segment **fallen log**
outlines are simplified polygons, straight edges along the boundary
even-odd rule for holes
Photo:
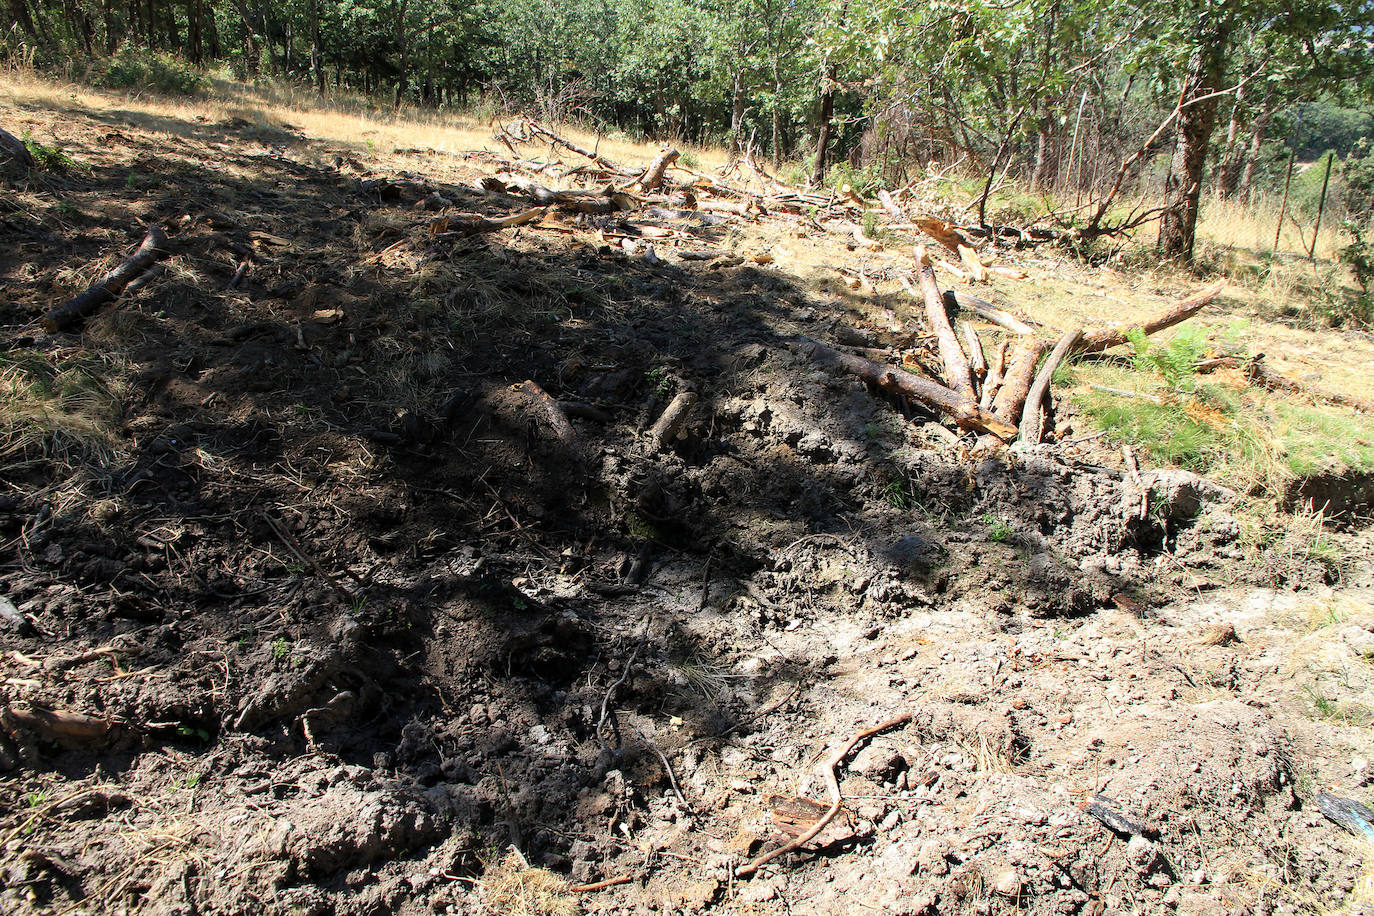
[[[976,394],[969,365],[950,322],[929,256],[924,247],[917,245],[915,249],[915,256],[918,266],[918,277],[928,325],[937,337],[938,348],[944,368],[946,384],[968,403],[976,405]],[[915,295],[909,284],[904,281],[904,285],[908,292]]]
[[[35,704],[20,708],[12,707],[0,708],[0,720],[29,730],[42,739],[70,748],[85,748],[107,744],[115,735],[116,723],[110,720],[70,711],[49,709]]]
[[[1224,281],[1180,302],[1163,314],[1143,323],[1120,324],[1113,327],[1085,332],[1074,349],[1078,353],[1091,353],[1126,344],[1129,332],[1140,328],[1147,336],[1178,324],[1194,315],[1217,298],[1225,286]]]
[[[988,365],[982,343],[977,331],[971,322],[963,321],[960,328],[969,352],[970,366],[976,381],[980,382],[988,376]]]
[[[167,237],[161,228],[155,225],[150,227],[138,249],[118,267],[104,275],[99,281],[85,291],[48,311],[40,321],[44,329],[52,333],[64,330],[93,314],[103,306],[115,300],[133,280],[145,271],[165,253]]]
[[[954,391],[940,384],[905,371],[836,350],[809,338],[798,338],[797,346],[802,354],[817,362],[847,371],[876,386],[913,399],[947,416],[963,428],[990,433],[1006,442],[1014,439],[1017,433],[1016,426],[980,411],[976,402],[962,398]]]
[[[0,150],[26,168],[31,169],[35,168],[36,164],[30,151],[25,143],[0,127]]]
[[[1002,386],[993,402],[993,417],[1005,424],[1014,424],[1020,416],[1032,383],[1036,365],[1046,349],[1046,345],[1035,337],[1024,337],[1019,344],[1004,377]]]
[[[656,451],[661,451],[676,435],[690,408],[696,403],[697,395],[687,390],[678,394],[669,404],[650,430],[649,435]]]
[[[905,221],[905,214],[896,203],[888,191],[880,188],[877,192],[877,198],[886,211],[894,218],[900,221]]]
[[[429,228],[431,235],[437,236],[448,234],[466,236],[501,230],[539,221],[549,213],[549,207],[536,207],[512,215],[494,220],[479,216],[463,214],[443,217],[430,223]]]
[[[990,412],[993,400],[1002,382],[1009,345],[1009,341],[1003,340],[994,351],[987,377],[984,382],[980,400],[980,409],[985,413]]]
[[[973,248],[967,245],[960,244],[958,248],[958,252],[962,266],[974,281],[982,282],[987,280],[987,269]]]
[[[1004,328],[1017,334],[1029,336],[1034,335],[1035,330],[1028,324],[1010,313],[996,307],[986,300],[964,292],[951,290],[943,293],[947,306],[974,313],[991,323]]]
[[[1083,332],[1081,328],[1076,328],[1063,335],[1041,367],[1030,388],[1025,403],[1020,424],[1020,440],[1036,445],[1041,441],[1044,413],[1044,404],[1047,398],[1053,373],[1065,357],[1077,343]]]
[[[959,227],[944,220],[929,216],[917,216],[912,221],[917,228],[947,248],[953,253],[958,255],[960,245],[973,247],[974,243],[968,234]]]
[[[665,170],[680,157],[679,151],[669,146],[663,150],[651,163],[639,182],[640,186],[645,192],[655,190],[663,184]]]
[[[1272,391],[1305,395],[1315,399],[1322,400],[1361,412],[1374,413],[1374,403],[1358,397],[1315,387],[1286,377],[1272,371],[1265,365],[1262,354],[1244,362],[1242,369],[1248,381],[1252,384]]]
[[[526,380],[519,386],[530,395],[534,402],[543,408],[551,426],[559,439],[569,444],[574,444],[576,440],[576,433],[559,403],[540,386],[532,380]]]

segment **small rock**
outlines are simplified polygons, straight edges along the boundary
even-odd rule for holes
[[[1000,895],[1013,898],[1019,896],[1022,886],[1022,880],[1016,869],[1009,869],[1000,873],[993,883],[993,890]]]
[[[1128,861],[1142,874],[1148,874],[1156,868],[1160,860],[1159,853],[1153,842],[1141,835],[1137,834],[1129,841],[1126,853]]]

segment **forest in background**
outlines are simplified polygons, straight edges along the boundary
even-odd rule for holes
[[[167,89],[194,90],[205,68],[224,67],[236,78],[283,77],[331,91],[362,92],[391,104],[533,113],[550,121],[582,123],[609,132],[726,146],[772,163],[797,182],[847,182],[861,192],[902,186],[937,169],[983,181],[982,195],[1010,181],[1045,201],[1060,223],[1094,236],[1158,222],[1160,246],[1168,256],[1190,259],[1201,195],[1241,198],[1284,182],[1290,159],[1312,163],[1329,154],[1337,161],[1328,195],[1336,219],[1359,222],[1370,206],[1374,175],[1374,83],[1371,79],[1373,4],[1367,0],[1197,0],[1133,3],[1116,0],[938,1],[913,8],[887,0],[659,0],[650,4],[620,0],[392,0],[234,0],[6,0],[11,17],[0,45],[6,57],[46,66],[94,66],[105,85],[137,85],[159,76]],[[1293,206],[1312,208],[1325,181],[1308,181]],[[1149,202],[1128,208],[1122,202],[1132,196]]]

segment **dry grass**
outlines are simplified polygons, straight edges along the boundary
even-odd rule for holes
[[[513,849],[502,860],[487,869],[479,883],[482,899],[488,911],[495,916],[575,916],[582,911],[579,902],[565,879],[548,870],[531,866],[519,852]]]
[[[267,131],[291,130],[306,138],[381,155],[416,150],[450,154],[478,150],[508,153],[493,135],[500,125],[496,119],[403,106],[395,110],[361,97],[336,96],[323,99],[312,90],[278,83],[243,84],[215,79],[207,95],[175,98],[103,90],[76,83],[58,83],[27,71],[0,73],[0,99],[16,105],[38,105],[57,110],[76,108],[116,115],[133,126],[156,132],[182,133],[192,124],[241,118]],[[621,137],[599,136],[573,125],[553,126],[566,137],[629,167],[650,161],[659,149],[658,145]],[[727,161],[723,151],[682,147],[694,155],[702,167],[715,168]]]
[[[1244,249],[1256,255],[1274,250],[1275,231],[1282,203],[1280,198],[1262,194],[1250,203],[1211,197],[1203,201],[1198,227],[1198,238],[1223,246]],[[1285,216],[1283,229],[1279,238],[1278,251],[1306,255],[1311,245],[1314,230],[1308,218]],[[1334,260],[1340,248],[1349,243],[1349,236],[1339,228],[1339,221],[1335,214],[1327,212],[1318,233],[1315,255],[1320,262]]]
[[[63,351],[44,353],[13,349],[0,355],[0,458],[9,463],[43,458],[66,466],[87,459],[108,461],[113,449],[115,423],[119,410],[119,395],[106,380],[121,377],[108,362],[89,355]]]

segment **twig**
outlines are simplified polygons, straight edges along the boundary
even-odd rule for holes
[[[644,743],[656,754],[663,766],[671,787],[675,795],[684,809],[689,813],[694,813],[692,808],[682,793],[675,777],[675,773],[669,760],[656,744],[645,735],[642,730],[635,727],[636,732]]]
[[[614,693],[625,681],[639,652],[646,643],[648,638],[650,621],[646,617],[644,632],[640,640],[636,645],[625,665],[620,676],[607,690],[601,706],[600,717],[596,731],[597,737],[603,750],[611,750],[609,743],[605,739],[603,733],[605,724],[609,713],[609,703]]]
[[[759,868],[787,853],[800,848],[820,834],[838,814],[844,803],[838,780],[838,769],[845,758],[859,742],[892,728],[909,723],[913,716],[908,712],[861,732],[851,738],[827,759],[825,775],[829,784],[832,801],[830,808],[810,829],[787,844],[750,862],[735,871],[735,876],[741,878],[753,875]]]
[[[274,519],[264,510],[259,513],[277,537],[298,560],[313,569],[317,574],[326,579],[339,597],[349,606],[353,603],[354,597],[332,574],[327,571],[313,558],[305,554],[293,537]]]
[[[573,893],[585,893],[597,891],[619,885],[630,883],[634,877],[627,875],[623,875],[617,877],[590,884],[569,886],[569,891]]]

